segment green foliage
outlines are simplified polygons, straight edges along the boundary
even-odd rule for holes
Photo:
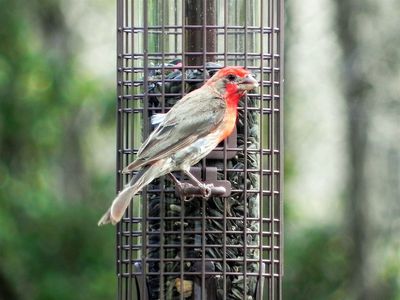
[[[286,239],[284,290],[285,299],[307,300],[310,299],[320,300],[335,299],[345,299],[344,294],[344,280],[348,272],[348,268],[345,254],[345,241],[339,229],[334,227],[324,227],[320,228],[309,228],[296,232],[296,230],[287,230],[290,237]]]
[[[75,62],[75,54],[70,50],[71,36],[63,21],[60,1],[49,1],[40,3],[5,0],[1,0],[0,21],[0,131],[0,299],[111,299],[115,294],[114,237],[113,228],[99,229],[96,225],[97,219],[105,207],[105,199],[112,197],[113,178],[111,171],[107,176],[100,172],[93,172],[94,165],[89,162],[86,152],[91,133],[103,130],[107,133],[113,126],[114,89],[108,89],[89,76],[83,76],[79,66]],[[60,38],[54,41],[55,35]]]

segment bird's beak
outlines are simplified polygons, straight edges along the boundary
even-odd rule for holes
[[[244,90],[252,90],[259,86],[258,82],[253,76],[249,74],[244,78],[243,79],[239,84],[240,84],[240,88]]]

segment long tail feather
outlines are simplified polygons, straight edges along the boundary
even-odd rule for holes
[[[129,205],[132,197],[155,178],[153,168],[149,167],[141,170],[130,182],[117,196],[113,201],[111,206],[98,222],[98,226],[104,225],[110,223],[114,225],[120,221],[123,216],[125,211]]]

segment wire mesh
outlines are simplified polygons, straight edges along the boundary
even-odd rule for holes
[[[223,65],[241,65],[252,71],[261,85],[239,103],[239,115],[235,133],[192,170],[201,180],[232,184],[229,197],[196,198],[189,202],[184,202],[175,194],[174,187],[165,177],[155,180],[141,194],[136,196],[123,219],[117,226],[117,251],[118,299],[282,299],[282,249],[283,245],[282,194],[282,136],[283,0],[117,0],[117,93],[117,192],[129,181],[130,175],[121,175],[121,170],[134,159],[140,145],[153,129],[149,120],[152,115],[165,112],[185,94],[199,87]]]

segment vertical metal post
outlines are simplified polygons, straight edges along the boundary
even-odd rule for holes
[[[123,12],[124,14],[123,0],[117,0],[117,45],[116,49],[117,53],[117,61],[116,86],[117,98],[116,113],[117,123],[116,125],[117,147],[122,144],[123,132],[122,114],[121,109],[123,105],[123,97],[124,93],[122,84],[123,80],[123,41]],[[118,299],[122,299],[122,292],[123,288],[122,277],[118,275],[122,273],[122,266],[121,262],[122,256],[120,244],[122,244],[121,237],[121,224],[118,223],[116,233],[116,271],[118,276],[117,285]],[[116,151],[116,170],[120,170],[123,160],[123,156],[121,151]],[[121,189],[122,177],[118,171],[116,173],[116,194]]]
[[[216,15],[216,5],[215,0],[200,1],[198,0],[183,0],[185,3],[185,25],[187,30],[184,43],[185,53],[192,53],[184,58],[185,64],[189,66],[197,66],[201,67],[203,64],[203,54],[205,53],[208,61],[215,61],[216,41],[216,29],[212,27],[215,26]],[[204,42],[204,31],[206,40]]]

